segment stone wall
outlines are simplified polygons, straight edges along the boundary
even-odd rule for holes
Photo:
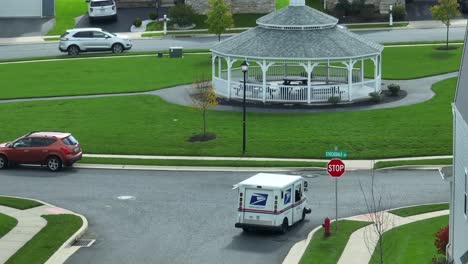
[[[275,0],[225,0],[226,3],[230,3],[232,5],[231,12],[235,14],[238,13],[269,13],[275,10]],[[128,8],[135,7],[153,7],[155,2],[154,0],[117,0],[118,7]],[[209,7],[208,0],[186,0],[186,3],[192,6],[196,13],[205,14]]]

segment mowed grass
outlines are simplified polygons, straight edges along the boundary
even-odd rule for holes
[[[14,218],[4,214],[0,214],[0,238],[1,238],[5,235],[17,225],[18,221]]]
[[[210,78],[211,59],[209,54],[196,55],[188,54],[183,58],[178,59],[165,57],[161,58],[153,57],[113,57],[97,59],[67,60],[0,65],[0,86],[2,90],[0,98],[20,98],[52,96],[128,92],[151,90],[192,82],[200,77]],[[27,78],[24,77],[27,72]]]
[[[17,209],[24,210],[44,205],[41,203],[33,200],[16,198],[12,197],[6,197],[0,196],[0,205],[10,207]]]
[[[302,258],[299,264],[313,264],[317,263],[324,264],[333,264],[337,263],[349,239],[349,236],[355,231],[371,223],[365,222],[345,220],[338,220],[338,232],[335,234],[335,222],[331,223],[331,236],[327,237],[323,236],[324,231],[322,227],[315,233]]]
[[[444,210],[448,210],[449,208],[449,204],[447,203],[442,203],[438,204],[432,204],[416,206],[408,207],[406,208],[396,209],[388,212],[403,217],[411,216],[421,214],[437,211]]]
[[[194,109],[168,103],[158,97],[150,95],[137,95],[133,96],[16,103],[1,104],[0,114],[3,118],[0,128],[0,142],[11,140],[32,130],[59,130],[72,132],[78,139],[87,153],[182,155],[241,156],[242,128],[242,113],[232,112],[209,111],[207,115],[208,131],[217,134],[217,139],[201,143],[190,143],[186,139],[202,131],[202,115]],[[374,110],[324,113],[299,113],[291,114],[247,113],[247,156],[323,158],[324,150],[331,149],[338,143],[341,149],[347,150],[350,159],[369,158],[385,158],[406,156],[449,155],[452,150],[452,114],[451,109],[456,83],[456,77],[437,83],[433,87],[437,95],[429,101],[414,105],[395,108]]]
[[[7,264],[41,264],[46,262],[61,245],[77,231],[82,225],[82,219],[75,215],[63,214],[61,215],[47,215],[41,216],[47,220],[47,225],[18,251],[5,263]]]
[[[447,226],[448,222],[448,216],[442,216],[419,221],[401,226],[384,233],[383,238],[384,240],[383,263],[397,263],[402,264],[425,263],[432,263],[431,261],[432,257],[438,255],[437,250],[434,244],[435,238],[434,234],[441,228]],[[378,247],[373,254],[370,263],[372,264],[380,263],[379,252]]]
[[[453,164],[453,159],[424,159],[422,160],[409,160],[389,161],[380,161],[376,163],[374,167],[377,169],[384,168],[403,166],[424,165],[449,165]]]
[[[56,23],[54,27],[49,31],[47,35],[59,35],[63,34],[67,30],[73,28],[75,24],[75,17],[83,15],[87,12],[87,5],[86,1],[82,0],[55,0],[55,7],[56,13],[55,17]]]
[[[211,61],[210,54],[186,54],[183,59],[148,57],[131,57],[125,56],[94,59],[64,60],[56,61],[9,64],[0,64],[0,85],[3,89],[0,95],[0,99],[92,94],[144,91],[190,83],[202,77],[211,78]],[[425,46],[421,47],[394,47],[385,49],[383,55],[383,79],[409,79],[450,72],[457,71],[460,63],[461,49],[446,51],[437,50],[432,46]],[[367,76],[374,67],[371,62],[366,64]],[[357,63],[356,68],[361,64]]]

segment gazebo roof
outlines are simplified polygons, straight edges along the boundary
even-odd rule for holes
[[[258,26],[221,42],[215,45],[210,51],[220,55],[241,58],[263,59],[304,60],[341,59],[356,58],[380,54],[384,47],[338,26],[337,19],[319,11],[304,5],[302,0],[292,0],[291,5],[262,17],[257,20]]]
[[[288,6],[288,7],[278,10],[260,18],[256,21],[259,26],[270,28],[289,28],[293,27],[306,28],[317,28],[330,27],[335,25],[338,23],[338,19],[335,18],[312,8],[304,6]]]

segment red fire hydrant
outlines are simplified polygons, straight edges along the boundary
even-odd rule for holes
[[[327,216],[324,220],[324,224],[323,222],[322,226],[324,229],[324,236],[326,237],[330,236],[331,232],[330,234],[330,220]]]

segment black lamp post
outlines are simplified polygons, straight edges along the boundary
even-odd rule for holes
[[[241,71],[242,69],[244,79],[243,80],[243,138],[242,153],[245,154],[246,148],[246,74],[248,70],[248,64],[244,59],[244,61],[241,65]]]

